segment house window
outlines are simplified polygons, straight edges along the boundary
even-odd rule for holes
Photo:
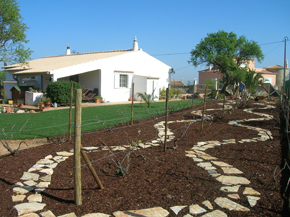
[[[35,76],[30,77],[31,80],[34,80],[35,78]]]
[[[127,79],[128,81],[127,77],[129,76],[122,74],[120,74],[119,87],[123,87],[127,88]]]

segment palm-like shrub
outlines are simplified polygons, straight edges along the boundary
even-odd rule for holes
[[[152,93],[153,94],[147,94],[146,92],[142,93],[137,93],[138,97],[142,98],[141,99],[141,102],[143,99],[147,105],[148,109],[149,108],[152,101],[156,98],[158,97],[156,96],[154,96],[155,88]]]

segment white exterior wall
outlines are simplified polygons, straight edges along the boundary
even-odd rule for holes
[[[85,73],[79,75],[79,82],[83,89],[84,88],[89,89],[93,91],[96,87],[97,88],[100,90],[100,81],[101,83],[100,74],[100,70],[97,70],[93,71]]]
[[[67,77],[73,75],[80,74],[79,76],[84,78],[85,83],[89,85],[90,89],[97,88],[99,89],[99,93],[103,98],[104,100],[113,102],[120,101],[127,101],[130,96],[133,73],[125,73],[129,71],[134,72],[134,75],[141,75],[155,77],[159,77],[159,87],[167,87],[169,82],[169,72],[171,67],[154,58],[141,50],[140,50],[135,52],[128,52],[128,54],[124,54],[119,56],[112,57],[77,65],[56,70],[51,72],[53,75],[53,80],[55,81],[60,78]],[[128,75],[128,88],[115,88],[115,71],[121,72],[124,71],[124,74]],[[101,72],[98,75],[100,83],[97,82],[97,77],[93,77],[89,82],[87,77],[84,73],[90,72],[98,70]],[[156,90],[157,93],[160,90]]]
[[[159,80],[157,79],[147,79],[147,94],[152,94],[154,90],[154,96],[156,96],[155,100],[154,98],[155,101],[159,99]]]
[[[137,96],[138,93],[142,93],[146,92],[147,94],[147,78],[145,77],[138,76],[134,76],[134,100],[141,100],[141,98]]]

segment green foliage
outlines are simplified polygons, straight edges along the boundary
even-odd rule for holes
[[[52,103],[62,104],[66,105],[70,104],[71,90],[71,81],[57,81],[55,82],[50,82],[47,87],[47,97],[50,98]],[[74,90],[73,93],[73,99],[75,99],[75,90],[77,89],[81,89],[81,85],[79,83],[72,81]]]
[[[1,94],[4,100],[6,100],[6,90],[5,89],[1,89]]]
[[[169,91],[169,98],[172,98],[175,94],[177,97],[180,93],[180,90],[177,88],[170,88]],[[159,98],[162,99],[166,99],[166,88],[163,87],[162,90],[160,87],[159,90]]]
[[[241,64],[244,63],[248,63],[251,59],[256,58],[259,63],[263,60],[264,56],[259,45],[255,41],[251,41],[247,40],[245,36],[237,37],[237,35],[232,32],[229,33],[221,30],[216,33],[208,33],[206,37],[191,51],[191,57],[188,62],[195,66],[202,64],[206,64],[208,66],[213,65],[213,70],[218,70],[223,76],[220,82],[224,83],[223,92],[229,84],[234,84],[233,75],[240,74]]]
[[[100,96],[95,96],[94,99],[104,99]]]
[[[261,73],[257,73],[253,70],[249,70],[249,72],[248,70],[245,76],[244,82],[249,89],[251,86],[251,92],[254,92],[256,87],[260,84],[263,84],[263,75],[262,77]]]
[[[14,0],[2,0],[0,3],[0,28],[1,32],[0,37],[0,59],[2,62],[21,63],[25,63],[26,60],[28,60],[32,52],[29,48],[25,50],[23,43],[25,44],[29,42],[26,38],[25,32],[28,28],[26,24],[22,23],[23,19],[20,14],[18,3]]]
[[[217,92],[217,90],[213,89],[212,88],[211,93],[210,95],[212,99],[215,99]]]
[[[17,100],[17,104],[24,104],[24,100]]]
[[[7,80],[6,79],[6,74],[4,70],[2,71],[0,71],[0,86],[3,86],[3,81]]]
[[[147,94],[146,92],[142,93],[137,93],[137,96],[141,98],[141,102],[143,99],[147,105],[148,109],[149,108],[152,101],[156,98],[158,97],[154,96],[155,88],[152,93],[153,94]]]
[[[225,95],[226,94],[219,93],[219,99],[224,99]]]

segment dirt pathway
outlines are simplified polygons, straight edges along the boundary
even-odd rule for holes
[[[48,143],[47,140],[48,139],[35,139],[17,140],[8,140],[7,142],[9,146],[12,150],[14,150],[18,148],[20,143],[23,141],[28,145],[26,146],[23,142],[21,145],[19,150],[22,150],[37,147]],[[3,145],[0,141],[0,156],[5,155],[9,155],[10,153]],[[2,141],[5,145],[5,141],[3,140]]]

